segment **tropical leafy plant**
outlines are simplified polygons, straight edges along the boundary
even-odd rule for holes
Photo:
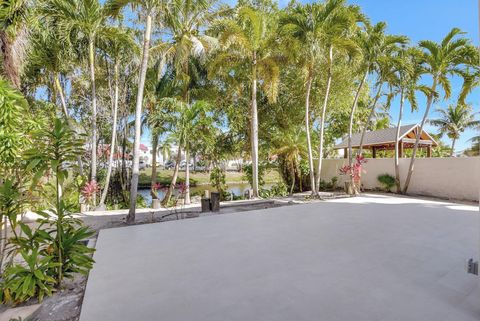
[[[215,57],[209,68],[212,75],[245,74],[238,69],[247,68],[246,73],[239,81],[245,80],[251,87],[250,112],[250,139],[251,147],[250,154],[252,161],[252,186],[254,197],[258,197],[259,183],[259,173],[258,108],[257,93],[259,85],[263,87],[266,98],[271,102],[275,102],[277,98],[280,75],[280,69],[279,65],[282,59],[281,52],[276,50],[278,45],[274,31],[276,27],[276,17],[266,10],[247,5],[240,5],[235,8],[233,17],[220,19],[212,26],[213,34],[217,36],[224,50]]]
[[[464,76],[465,75],[462,71],[464,66],[472,66],[478,64],[478,52],[474,46],[472,46],[469,39],[463,36],[464,34],[459,28],[453,28],[442,40],[440,43],[428,40],[421,41],[419,45],[423,52],[423,66],[426,72],[433,77],[429,93],[427,97],[427,102],[423,117],[418,130],[422,132],[427,121],[432,104],[435,98],[439,97],[437,92],[439,88],[443,89],[445,100],[451,96],[451,83],[448,77],[450,75]],[[420,135],[417,135],[411,158],[407,175],[403,189],[404,194],[408,191],[410,181],[413,174],[415,159],[420,140]]]
[[[253,189],[253,179],[254,181],[253,174],[253,168],[252,164],[247,164],[243,166],[244,174],[244,180],[245,178]],[[266,170],[266,165],[262,163],[258,165],[258,185],[262,188],[265,184],[264,177]]]
[[[377,177],[377,178],[379,182],[380,182],[387,192],[388,192],[396,185],[396,181],[395,177],[394,177],[389,174],[382,174]]]
[[[15,264],[10,266],[5,270],[3,283],[1,287],[2,293],[0,297],[1,301],[7,303],[18,303],[23,302],[33,297],[37,297],[41,303],[45,295],[51,296],[54,290],[54,286],[57,281],[49,275],[50,271],[56,268],[60,264],[54,262],[52,256],[42,256],[37,248],[29,251],[21,250],[20,254],[23,260],[22,264]]]
[[[437,109],[437,111],[440,115],[440,118],[431,120],[429,123],[439,128],[441,135],[445,134],[452,140],[450,156],[453,156],[455,152],[455,143],[460,137],[461,133],[470,128],[478,128],[480,125],[480,121],[475,119],[475,114],[471,106],[458,103],[455,105],[449,105],[446,110],[442,109]]]
[[[210,176],[210,180],[212,187],[213,187],[222,195],[227,189],[228,188],[225,180],[225,173],[221,168],[217,167],[216,167],[211,171]]]
[[[48,172],[53,172],[53,178],[56,197],[53,203],[53,208],[48,211],[38,212],[45,218],[40,222],[52,228],[48,230],[49,237],[45,236],[54,261],[58,265],[53,275],[60,286],[64,276],[71,277],[72,272],[88,271],[92,266],[92,262],[84,255],[92,252],[84,247],[81,242],[93,234],[89,230],[81,226],[81,222],[72,218],[61,195],[65,180],[68,178],[69,168],[83,151],[83,142],[78,139],[66,122],[55,118],[52,129],[41,129],[33,134],[35,147],[26,152],[30,168],[35,171],[34,184]]]

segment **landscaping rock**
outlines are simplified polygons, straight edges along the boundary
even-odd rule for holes
[[[51,297],[46,298],[41,305],[41,306],[32,316],[31,321],[78,321],[80,313],[86,281],[86,278],[82,275],[77,275],[74,280],[65,280],[65,282],[62,290],[56,293]]]
[[[24,320],[25,320],[30,317],[33,313],[35,313],[40,306],[40,304],[35,304],[33,305],[25,306],[7,309],[2,313],[0,315],[0,321],[9,321],[13,319]]]
[[[77,321],[79,318],[83,293],[73,293],[65,295],[62,293],[58,293],[53,296],[44,300],[44,301],[40,308],[36,311],[32,317],[31,321]]]

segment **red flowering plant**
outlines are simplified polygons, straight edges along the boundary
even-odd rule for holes
[[[158,198],[158,191],[164,191],[168,189],[168,186],[157,182],[156,183],[152,185],[152,191],[156,196],[157,200]]]
[[[361,175],[362,169],[362,165],[367,162],[367,161],[363,155],[357,155],[354,162],[352,166],[348,165],[344,165],[339,169],[340,175],[349,175],[352,179],[355,184],[358,185],[360,184]]]
[[[94,196],[100,191],[100,187],[97,182],[93,180],[94,181],[87,182],[82,189],[81,192],[82,197],[83,197],[87,204],[92,205]]]
[[[152,190],[155,191],[161,190],[164,189],[164,186],[161,184],[157,182],[156,183],[152,185]]]
[[[186,184],[184,183],[178,183],[177,185],[176,183],[176,188],[179,190],[180,194],[185,194],[186,190]]]

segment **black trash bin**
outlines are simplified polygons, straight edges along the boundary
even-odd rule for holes
[[[210,198],[202,198],[201,201],[201,211],[203,212],[207,212],[211,211],[210,200]]]
[[[212,192],[211,195],[210,201],[210,205],[211,211],[216,212],[220,210],[220,193],[218,192]]]

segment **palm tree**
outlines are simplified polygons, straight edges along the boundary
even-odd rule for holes
[[[433,80],[427,100],[425,111],[420,125],[419,132],[421,133],[427,120],[431,106],[433,102],[438,85],[443,89],[445,99],[449,98],[451,94],[451,85],[447,75],[462,75],[462,71],[461,67],[470,65],[475,66],[479,62],[474,60],[478,55],[475,48],[470,45],[470,41],[465,37],[457,38],[464,33],[459,28],[453,28],[440,43],[427,40],[419,42],[419,46],[424,50],[424,65],[426,72],[432,76]],[[421,135],[417,135],[413,149],[406,181],[402,192],[407,193],[409,185],[414,169],[414,163]]]
[[[441,109],[437,109],[436,112],[440,114],[440,118],[429,121],[434,126],[439,127],[440,135],[446,134],[452,140],[451,147],[450,158],[454,155],[456,142],[460,137],[461,133],[470,128],[476,128],[480,125],[480,121],[475,119],[475,114],[471,106],[458,103],[455,105],[448,105],[447,110]]]
[[[279,62],[281,58],[274,49],[278,46],[274,42],[274,34],[275,22],[271,14],[248,6],[241,6],[235,9],[234,18],[222,19],[217,21],[212,28],[213,33],[219,35],[219,40],[223,47],[223,51],[216,56],[209,69],[211,75],[221,72],[230,73],[238,66],[244,67],[247,71],[251,89],[250,114],[250,134],[252,169],[252,182],[253,196],[258,197],[259,186],[258,181],[258,126],[257,93],[258,85],[262,86],[269,102],[275,102],[277,97],[280,74]]]
[[[288,130],[285,132],[279,132],[274,134],[273,142],[274,146],[273,153],[279,157],[279,163],[283,163],[285,168],[289,173],[289,177],[291,178],[290,195],[293,194],[296,183],[296,177],[298,174],[301,181],[300,170],[299,168],[301,159],[307,157],[306,142],[306,133],[304,129],[299,127],[292,130]],[[283,180],[286,180],[285,176]]]
[[[424,70],[421,66],[422,59],[422,55],[418,48],[402,48],[390,60],[392,69],[384,74],[385,78],[384,78],[389,84],[391,89],[391,93],[388,97],[389,102],[395,95],[400,94],[400,102],[395,141],[395,152],[394,157],[395,169],[395,173],[397,193],[401,193],[401,185],[399,163],[399,153],[400,129],[403,116],[405,99],[409,102],[412,112],[417,109],[416,91],[419,90],[428,95],[429,89],[428,87],[417,84]]]
[[[315,176],[311,139],[310,134],[310,107],[311,91],[312,85],[317,75],[316,67],[321,61],[323,57],[323,41],[326,21],[341,4],[336,1],[330,1],[327,6],[323,4],[314,3],[314,4],[299,5],[293,9],[292,13],[285,16],[280,20],[280,26],[282,30],[296,42],[298,47],[303,49],[298,58],[298,62],[302,69],[302,71],[305,76],[305,85],[306,89],[305,96],[305,125],[307,144],[311,191],[312,195],[316,195]],[[333,46],[330,46],[332,52],[333,54]]]
[[[171,136],[167,136],[164,140],[159,142],[158,147],[158,152],[161,153],[163,161],[163,165],[165,166],[165,164],[168,159],[171,155],[172,151],[172,138]]]
[[[369,73],[373,71],[383,45],[384,44],[386,23],[380,22],[372,26],[368,23],[365,23],[365,28],[358,33],[357,41],[362,53],[362,62],[359,70],[361,77],[352,105],[350,114],[348,134],[348,163],[349,168],[353,168],[353,152],[352,147],[353,123],[359,97]],[[351,176],[351,184],[355,187],[353,174]],[[354,187],[355,192],[358,191]]]
[[[472,142],[472,146],[464,151],[464,155],[472,157],[473,156],[480,156],[480,134],[479,136],[475,136],[468,141],[470,141]]]
[[[59,97],[61,102],[62,111],[68,122],[70,119],[64,89],[62,85],[62,76],[64,77],[71,73],[73,69],[71,63],[69,64],[73,59],[73,54],[69,48],[61,40],[55,29],[47,25],[44,30],[35,34],[31,41],[32,48],[26,70],[30,70],[36,77],[38,81],[35,85],[39,86],[43,84],[47,86],[53,93],[51,96],[52,103],[56,104]]]
[[[113,95],[111,103],[112,107],[112,131],[110,145],[110,150],[107,171],[104,188],[102,192],[99,207],[101,209],[105,208],[105,202],[110,182],[113,165],[113,159],[115,154],[116,146],[118,109],[119,103],[120,70],[119,70],[121,63],[126,63],[128,59],[138,51],[138,49],[129,32],[125,29],[120,29],[113,35],[104,41],[104,49],[110,56],[110,60],[113,65]]]
[[[29,29],[35,23],[31,16],[30,4],[28,0],[5,0],[0,3],[0,52],[2,64],[2,72],[8,81],[18,89],[20,89],[21,82],[20,78],[21,68],[25,57],[28,38]]]
[[[376,92],[370,105],[370,112],[363,128],[360,140],[358,154],[361,155],[363,148],[363,143],[366,132],[369,127],[375,113],[377,103],[381,96],[382,92],[382,88],[388,77],[392,67],[392,58],[399,49],[398,45],[404,45],[408,42],[408,38],[404,36],[386,35],[380,32],[378,42],[378,52],[372,66],[372,71],[376,71],[377,77],[375,84]]]
[[[160,138],[167,130],[170,125],[171,119],[170,115],[162,108],[161,109],[161,104],[156,104],[157,100],[155,99],[153,104],[148,104],[147,107],[148,112],[147,117],[147,124],[150,129],[152,138],[152,162],[151,185],[151,194],[153,198],[157,199],[157,194],[155,190],[157,182],[157,154],[158,156]],[[156,96],[161,99],[162,95],[157,93]],[[158,86],[162,86],[161,84]]]
[[[320,119],[320,127],[317,170],[316,187],[316,193],[320,193],[320,185],[323,154],[325,123],[325,119],[333,74],[334,56],[334,51],[352,56],[358,52],[358,48],[355,43],[349,38],[355,26],[355,22],[359,16],[359,9],[355,6],[345,7],[346,0],[330,0],[324,5],[323,23],[322,31],[320,35],[328,52],[327,59],[327,79],[324,99]]]
[[[149,56],[151,36],[153,25],[153,19],[164,9],[166,4],[164,0],[111,0],[105,5],[109,13],[114,16],[118,15],[125,5],[130,4],[135,7],[142,7],[145,20],[145,26],[143,34],[142,55],[139,75],[135,108],[135,114],[134,125],[135,131],[134,140],[132,173],[130,189],[130,205],[129,212],[126,218],[127,224],[133,224],[135,220],[136,202],[137,201],[139,173],[139,161],[141,130],[142,109],[144,92]]]
[[[96,42],[100,39],[109,37],[115,30],[105,24],[110,13],[109,8],[105,7],[97,0],[86,1],[78,0],[48,0],[42,10],[43,14],[51,21],[53,26],[58,30],[62,41],[64,41],[68,44],[76,43],[77,45],[84,44],[89,48],[87,53],[91,88],[92,113],[91,164],[90,181],[96,181],[97,167],[97,99],[95,73],[95,60]],[[96,203],[95,196],[92,202]]]
[[[141,128],[141,119],[143,98],[146,74],[148,63],[150,44],[152,25],[152,20],[153,8],[149,10],[147,8],[147,18],[145,28],[143,41],[142,58],[140,72],[137,95],[135,111],[135,130],[133,154],[134,155],[133,160],[131,184],[130,191],[130,208],[126,220],[127,224],[132,224],[135,220],[135,216],[139,175],[139,160]]]
[[[472,70],[469,66],[465,71],[461,71],[462,76],[464,81],[462,87],[460,94],[458,98],[458,103],[465,104],[466,99],[471,92],[476,88],[480,87],[480,66],[473,66]],[[474,58],[471,60],[475,61],[475,60],[479,61],[480,57],[478,58]]]
[[[176,78],[181,88],[181,93],[182,99],[186,106],[190,106],[190,91],[193,79],[198,70],[200,64],[204,63],[209,52],[217,46],[217,39],[208,35],[203,32],[204,27],[211,21],[217,13],[211,9],[215,0],[174,0],[166,9],[164,16],[164,25],[170,33],[171,40],[166,42],[161,42],[152,47],[151,51],[161,57],[160,61],[171,64],[176,74]],[[173,176],[171,185],[167,192],[164,200],[164,204],[168,203],[176,183],[176,175]],[[189,184],[186,184],[186,191],[185,202],[189,204]],[[189,178],[189,168],[187,163],[186,172],[186,177]],[[189,157],[188,150],[185,150],[187,159]],[[185,141],[188,141],[188,137],[184,137]],[[186,132],[187,136],[189,131]]]
[[[73,70],[71,62],[74,60],[72,50],[61,41],[58,31],[47,23],[41,31],[37,32],[31,40],[31,49],[25,73],[31,73],[37,82],[29,84],[32,87],[46,85],[52,93],[51,98],[52,103],[56,105],[59,97],[62,112],[69,127],[76,133],[75,121],[72,119],[68,110],[66,97],[64,87],[62,84],[62,77],[66,81]],[[77,161],[79,168],[79,174],[83,177],[83,163],[81,157],[77,155]]]
[[[180,161],[181,159],[181,151],[185,151],[185,160],[186,164],[185,175],[185,203],[186,205],[190,204],[190,188],[189,173],[190,151],[192,147],[189,137],[197,128],[202,126],[203,123],[210,121],[206,114],[208,104],[203,101],[197,101],[192,104],[187,104],[180,100],[173,98],[164,98],[163,102],[169,105],[171,109],[176,115],[176,119],[172,127],[172,128],[178,147],[177,157],[171,184],[162,202],[164,206],[168,204],[173,193],[178,175]]]
[[[159,101],[166,97],[175,95],[176,88],[170,66],[167,66],[166,71],[162,70],[163,66],[158,63],[151,68],[147,70],[145,87],[146,91],[144,97],[145,113],[142,118],[142,128],[148,127],[151,133],[152,151],[151,193],[153,200],[158,198],[156,189],[157,181],[157,165],[158,145],[160,137],[167,130],[168,124],[171,119],[168,112]]]

